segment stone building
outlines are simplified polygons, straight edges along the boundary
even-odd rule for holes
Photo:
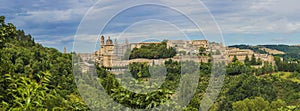
[[[182,61],[189,60],[197,62],[208,62],[209,57],[199,57],[195,54],[199,54],[199,48],[202,47],[206,48],[206,51],[212,54],[212,58],[225,60],[227,64],[232,62],[235,55],[239,61],[243,62],[247,56],[251,59],[252,55],[255,55],[256,59],[260,58],[264,62],[268,62],[274,64],[274,57],[271,55],[254,53],[254,51],[247,49],[232,48],[226,47],[221,44],[217,43],[210,43],[206,40],[193,40],[189,41],[185,40],[169,40],[167,43],[167,47],[174,47],[176,50],[178,55],[172,58],[168,58],[177,61]],[[130,51],[134,48],[139,48],[144,45],[153,44],[158,44],[161,42],[149,42],[133,43],[129,43],[127,39],[125,39],[124,43],[119,44],[116,38],[113,42],[109,36],[106,41],[104,36],[101,36],[100,41],[100,49],[95,52],[96,56],[96,61],[100,66],[111,67],[125,67],[133,62],[146,62],[151,65],[152,64],[161,64],[168,59],[137,59],[127,60],[130,58],[124,58],[126,51]],[[187,54],[180,55],[179,52],[184,52]]]
[[[109,36],[108,38],[105,43],[105,37],[103,36],[101,36],[100,41],[100,48],[96,53],[97,57],[96,62],[100,64],[99,65],[108,67],[111,66],[111,62],[113,58],[114,54],[113,56],[113,52],[114,46],[112,41]]]
[[[239,61],[244,62],[245,58],[248,56],[251,61],[252,54],[253,55],[254,55],[256,59],[261,59],[263,63],[266,62],[270,63],[274,65],[275,64],[274,57],[271,55],[267,54],[263,54],[253,53],[255,52],[249,49],[245,49],[233,48],[226,48],[227,63],[231,63],[235,55]]]
[[[147,59],[140,59],[126,60],[126,58],[124,58],[126,51],[131,50],[134,48],[139,48],[144,45],[153,44],[159,44],[162,42],[149,42],[133,43],[129,43],[127,39],[126,39],[124,43],[120,44],[118,42],[116,38],[113,42],[109,36],[107,40],[106,41],[104,36],[101,36],[100,41],[100,48],[99,50],[95,52],[96,57],[96,61],[100,66],[111,67],[124,67],[133,62],[146,62],[150,64],[159,64],[163,63],[168,59],[153,59],[155,60]],[[183,51],[190,54],[191,55],[199,53],[199,47],[203,47],[207,49],[208,47],[208,41],[206,40],[194,40],[190,41],[184,40],[172,40],[167,42],[167,47],[174,47],[178,53],[178,51]],[[207,58],[201,57],[203,58],[194,57],[192,58],[190,57],[191,60],[197,62],[207,62],[209,58]],[[176,61],[183,59],[185,60],[186,57],[180,58],[175,58],[170,58]]]
[[[208,46],[209,44],[207,40],[170,40],[167,42],[167,46],[169,47],[173,47],[175,48],[177,52],[184,52],[188,55],[194,55],[199,53],[199,49],[200,47],[204,47],[208,52]]]
[[[208,47],[208,40],[192,40],[191,43],[194,47],[203,47],[207,49]]]

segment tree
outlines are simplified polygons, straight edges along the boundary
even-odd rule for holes
[[[129,57],[129,59],[143,58],[150,59],[155,59],[166,58],[170,58],[176,55],[176,49],[172,47],[167,47],[167,45],[166,41],[164,41],[159,44],[153,44],[155,43],[151,44],[143,45],[139,48],[133,48]]]
[[[237,56],[235,54],[232,60],[232,62],[237,62],[238,60]]]
[[[246,66],[250,65],[250,60],[247,54],[244,61],[245,65],[248,65]]]
[[[256,64],[257,65],[262,65],[262,61],[261,58],[258,58]]]
[[[199,50],[199,54],[197,55],[204,56],[206,55],[206,48],[202,47],[200,47]]]
[[[234,102],[233,105],[233,110],[236,111],[268,111],[266,110],[274,111],[278,111],[280,109],[284,109],[286,107],[286,103],[280,99],[275,100],[277,101],[273,101],[270,103],[267,101],[263,99],[265,98],[259,97],[254,97],[256,98],[252,99],[247,98],[241,101]]]
[[[277,101],[272,101],[270,105],[270,109],[274,110],[275,111],[276,111],[281,108],[285,107],[286,105],[285,101],[284,101],[280,99],[275,100]]]
[[[250,64],[252,65],[256,65],[256,58],[254,54],[253,54],[251,58],[251,60]]]
[[[0,16],[0,24],[4,24],[5,22],[5,17],[4,16]]]
[[[45,72],[41,75],[37,75],[41,78],[38,79],[42,80],[38,82],[33,79],[32,79],[25,77],[14,78],[14,77],[8,74],[6,75],[5,79],[10,83],[7,90],[10,92],[12,92],[7,95],[13,97],[13,99],[12,101],[16,104],[12,104],[10,110],[27,110],[42,109],[46,110],[46,107],[45,102],[55,97],[53,95],[48,92],[50,92],[47,88],[50,82],[51,75],[49,72]],[[12,79],[16,79],[17,80],[12,80]]]
[[[0,49],[2,49],[4,47],[5,43],[9,41],[11,39],[15,38],[17,34],[16,31],[16,27],[12,24],[11,23],[5,24],[5,18],[4,16],[0,16]]]
[[[245,73],[250,70],[248,70],[248,66],[247,68],[243,63],[239,61],[234,61],[236,62],[233,62],[229,64],[228,65],[226,71],[227,74],[232,75],[236,75],[240,74]]]
[[[262,98],[263,97],[256,97],[253,99],[249,99],[247,98],[241,101],[234,102],[232,105],[234,111],[265,111],[270,110],[270,106],[269,105],[270,103]]]
[[[145,62],[141,63],[137,62],[132,62],[134,63],[130,63],[129,66],[128,66],[131,73],[133,77],[137,79],[140,78],[146,78],[150,77],[149,69],[149,65]]]

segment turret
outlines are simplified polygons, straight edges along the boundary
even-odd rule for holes
[[[110,35],[106,41],[106,45],[113,45],[113,43],[111,39],[110,40]]]
[[[116,45],[118,45],[117,38],[115,38],[114,43]]]
[[[66,47],[64,47],[64,54],[68,53],[67,52]]]
[[[104,38],[105,40],[104,36],[101,36],[100,41],[100,45],[102,49],[102,45],[103,47],[105,45],[104,40],[105,42]]]

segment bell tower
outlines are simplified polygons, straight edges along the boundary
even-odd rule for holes
[[[64,54],[68,53],[67,52],[66,47],[64,47]]]
[[[104,40],[105,42],[104,38],[105,39],[103,35],[102,35],[100,39],[100,45],[102,49],[105,44]]]

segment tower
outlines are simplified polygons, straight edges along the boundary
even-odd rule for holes
[[[67,50],[66,52],[66,47],[64,47],[64,54],[66,54]]]
[[[129,43],[127,37],[125,40],[125,45],[129,45],[127,44]]]
[[[117,43],[117,38],[115,38],[114,43],[114,48],[113,53],[118,56],[119,48],[118,41]]]
[[[114,43],[116,45],[118,45],[117,38],[115,38]]]
[[[106,45],[113,45],[111,38],[110,40],[110,35],[106,41]]]
[[[104,38],[105,40],[104,36],[101,36],[100,41],[100,45],[102,49],[105,44],[104,41],[105,41]]]

